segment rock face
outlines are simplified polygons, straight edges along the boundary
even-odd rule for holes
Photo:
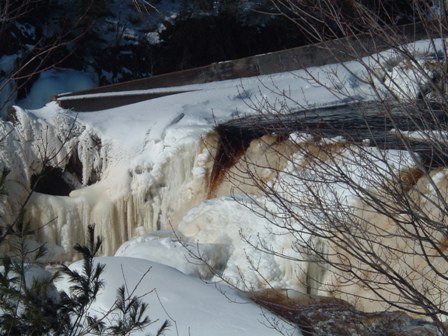
[[[230,10],[219,10],[215,8],[198,8],[195,4],[179,1],[157,1],[158,9],[149,8],[147,12],[136,7],[133,1],[112,1],[106,2],[93,2],[94,6],[87,6],[88,1],[80,2],[40,1],[33,7],[23,9],[23,13],[10,13],[11,17],[0,28],[0,39],[5,42],[0,47],[0,83],[3,78],[19,78],[14,80],[18,100],[26,97],[33,83],[38,77],[39,72],[55,66],[87,71],[97,76],[100,86],[208,64],[296,46],[308,42],[294,24],[285,20],[251,12],[257,1],[248,1],[245,6],[236,6]],[[5,67],[6,63],[11,63],[11,67]],[[10,58],[3,59],[4,54]]]
[[[344,336],[348,335],[367,336],[435,336],[440,334],[435,325],[427,321],[414,318],[402,312],[398,311],[371,313],[367,313],[357,310],[351,305],[343,300],[327,297],[302,295],[281,290],[266,290],[250,294],[254,301],[274,313],[298,325],[305,336]]]

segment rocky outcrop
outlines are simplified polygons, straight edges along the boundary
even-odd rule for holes
[[[440,331],[431,322],[421,319],[412,317],[401,311],[367,313],[357,310],[350,304],[342,300],[328,297],[303,295],[284,290],[277,290],[273,289],[250,294],[253,300],[261,306],[289,321],[298,325],[304,336],[406,336],[433,336],[440,335]]]

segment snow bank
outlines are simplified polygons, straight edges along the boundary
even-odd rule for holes
[[[266,311],[262,311],[260,307],[239,295],[237,290],[221,284],[209,284],[198,279],[184,275],[175,269],[152,262],[136,258],[114,257],[103,257],[95,260],[106,265],[104,276],[106,280],[105,286],[99,296],[90,309],[100,314],[106,312],[114,304],[117,288],[125,283],[128,289],[132,290],[136,287],[134,294],[148,303],[149,307],[147,312],[151,320],[157,321],[143,331],[134,333],[134,335],[154,334],[165,320],[169,320],[172,325],[164,335],[184,336],[182,335],[208,336],[212,334],[216,336],[238,336],[255,335],[260,336],[278,334],[274,327],[286,335],[301,335],[300,331]],[[63,280],[58,283],[58,288],[66,290],[70,284]],[[82,266],[81,261],[69,267],[80,270]],[[142,279],[143,275],[149,270],[148,275]]]
[[[114,256],[121,256],[141,258],[166,265],[174,268],[185,274],[206,280],[211,280],[216,273],[222,271],[228,262],[230,250],[230,246],[221,241],[218,243],[199,243],[182,235],[180,232],[166,231],[158,231],[149,235],[137,237],[124,243],[116,252]]]

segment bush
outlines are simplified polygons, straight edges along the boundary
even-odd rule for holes
[[[313,68],[303,70],[297,74],[298,81],[302,81],[303,95],[294,96],[274,86],[272,101],[264,97],[247,102],[258,114],[258,126],[265,134],[277,137],[277,146],[265,145],[270,151],[262,161],[248,156],[234,158],[238,163],[233,173],[226,175],[234,184],[234,192],[246,193],[250,208],[270,222],[270,230],[294,237],[292,249],[298,255],[293,258],[283,249],[257,237],[241,237],[259,251],[308,265],[299,284],[306,294],[330,296],[346,300],[363,310],[396,309],[432,320],[442,335],[448,334],[448,291],[446,286],[448,259],[448,169],[447,125],[448,115],[447,37],[448,19],[444,1],[439,9],[417,1],[412,2],[416,23],[406,27],[389,24],[394,17],[387,18],[356,1],[352,1],[354,13],[341,12],[334,0],[315,1],[314,11],[296,6],[297,2],[290,0],[274,0],[281,15],[286,16],[298,24],[298,29],[307,28],[320,43],[319,48],[330,55],[331,62],[340,67],[327,66],[322,73]],[[317,87],[338,98],[340,103],[351,102],[344,111],[312,109],[308,101],[306,87]],[[262,197],[255,197],[243,190],[247,184],[255,186]],[[378,1],[382,8],[388,8],[390,1]],[[425,39],[427,44],[414,43],[414,39]],[[369,34],[356,34],[368,26]],[[353,25],[353,16],[363,24]],[[244,124],[239,120],[240,132],[244,132]],[[341,36],[345,39],[327,41]],[[268,181],[265,176],[276,176]]]
[[[88,240],[86,245],[78,244],[73,248],[83,256],[82,272],[75,271],[66,266],[62,266],[59,272],[52,274],[37,263],[47,253],[43,245],[34,249],[27,243],[26,236],[32,232],[27,230],[21,215],[14,228],[10,228],[7,235],[3,234],[3,242],[6,238],[12,238],[16,244],[16,255],[1,258],[3,268],[0,272],[0,335],[83,335],[87,334],[128,335],[136,330],[140,330],[153,323],[146,314],[147,304],[143,302],[137,297],[126,294],[124,285],[118,289],[115,304],[105,314],[98,316],[91,314],[89,308],[96,299],[98,294],[105,284],[101,278],[105,265],[95,262],[94,257],[100,249],[102,241],[98,236],[95,240],[93,224],[88,227]],[[71,285],[68,293],[56,289],[54,281],[61,273],[67,277]],[[169,327],[166,320],[159,329],[156,335],[160,335]],[[116,316],[111,324],[106,324],[105,319],[110,315]]]

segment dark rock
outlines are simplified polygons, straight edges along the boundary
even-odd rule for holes
[[[285,19],[266,20],[262,26],[249,26],[240,21],[234,16],[224,14],[219,16],[206,16],[198,18],[181,19],[170,25],[161,35],[162,43],[156,47],[154,54],[154,74],[163,73],[206,65],[216,62],[234,59],[304,45],[310,42],[297,26]]]
[[[288,298],[287,292],[273,289],[249,294],[254,302],[287,320],[297,325],[305,336],[406,336],[436,336],[441,334],[434,324],[428,321],[412,317],[401,311],[366,313],[358,310],[350,304],[340,299],[319,296],[297,295]]]
[[[45,194],[59,196],[68,196],[70,192],[76,189],[76,181],[60,168],[50,167],[46,167],[41,174],[36,174],[32,176],[31,181],[31,186],[34,191]]]

